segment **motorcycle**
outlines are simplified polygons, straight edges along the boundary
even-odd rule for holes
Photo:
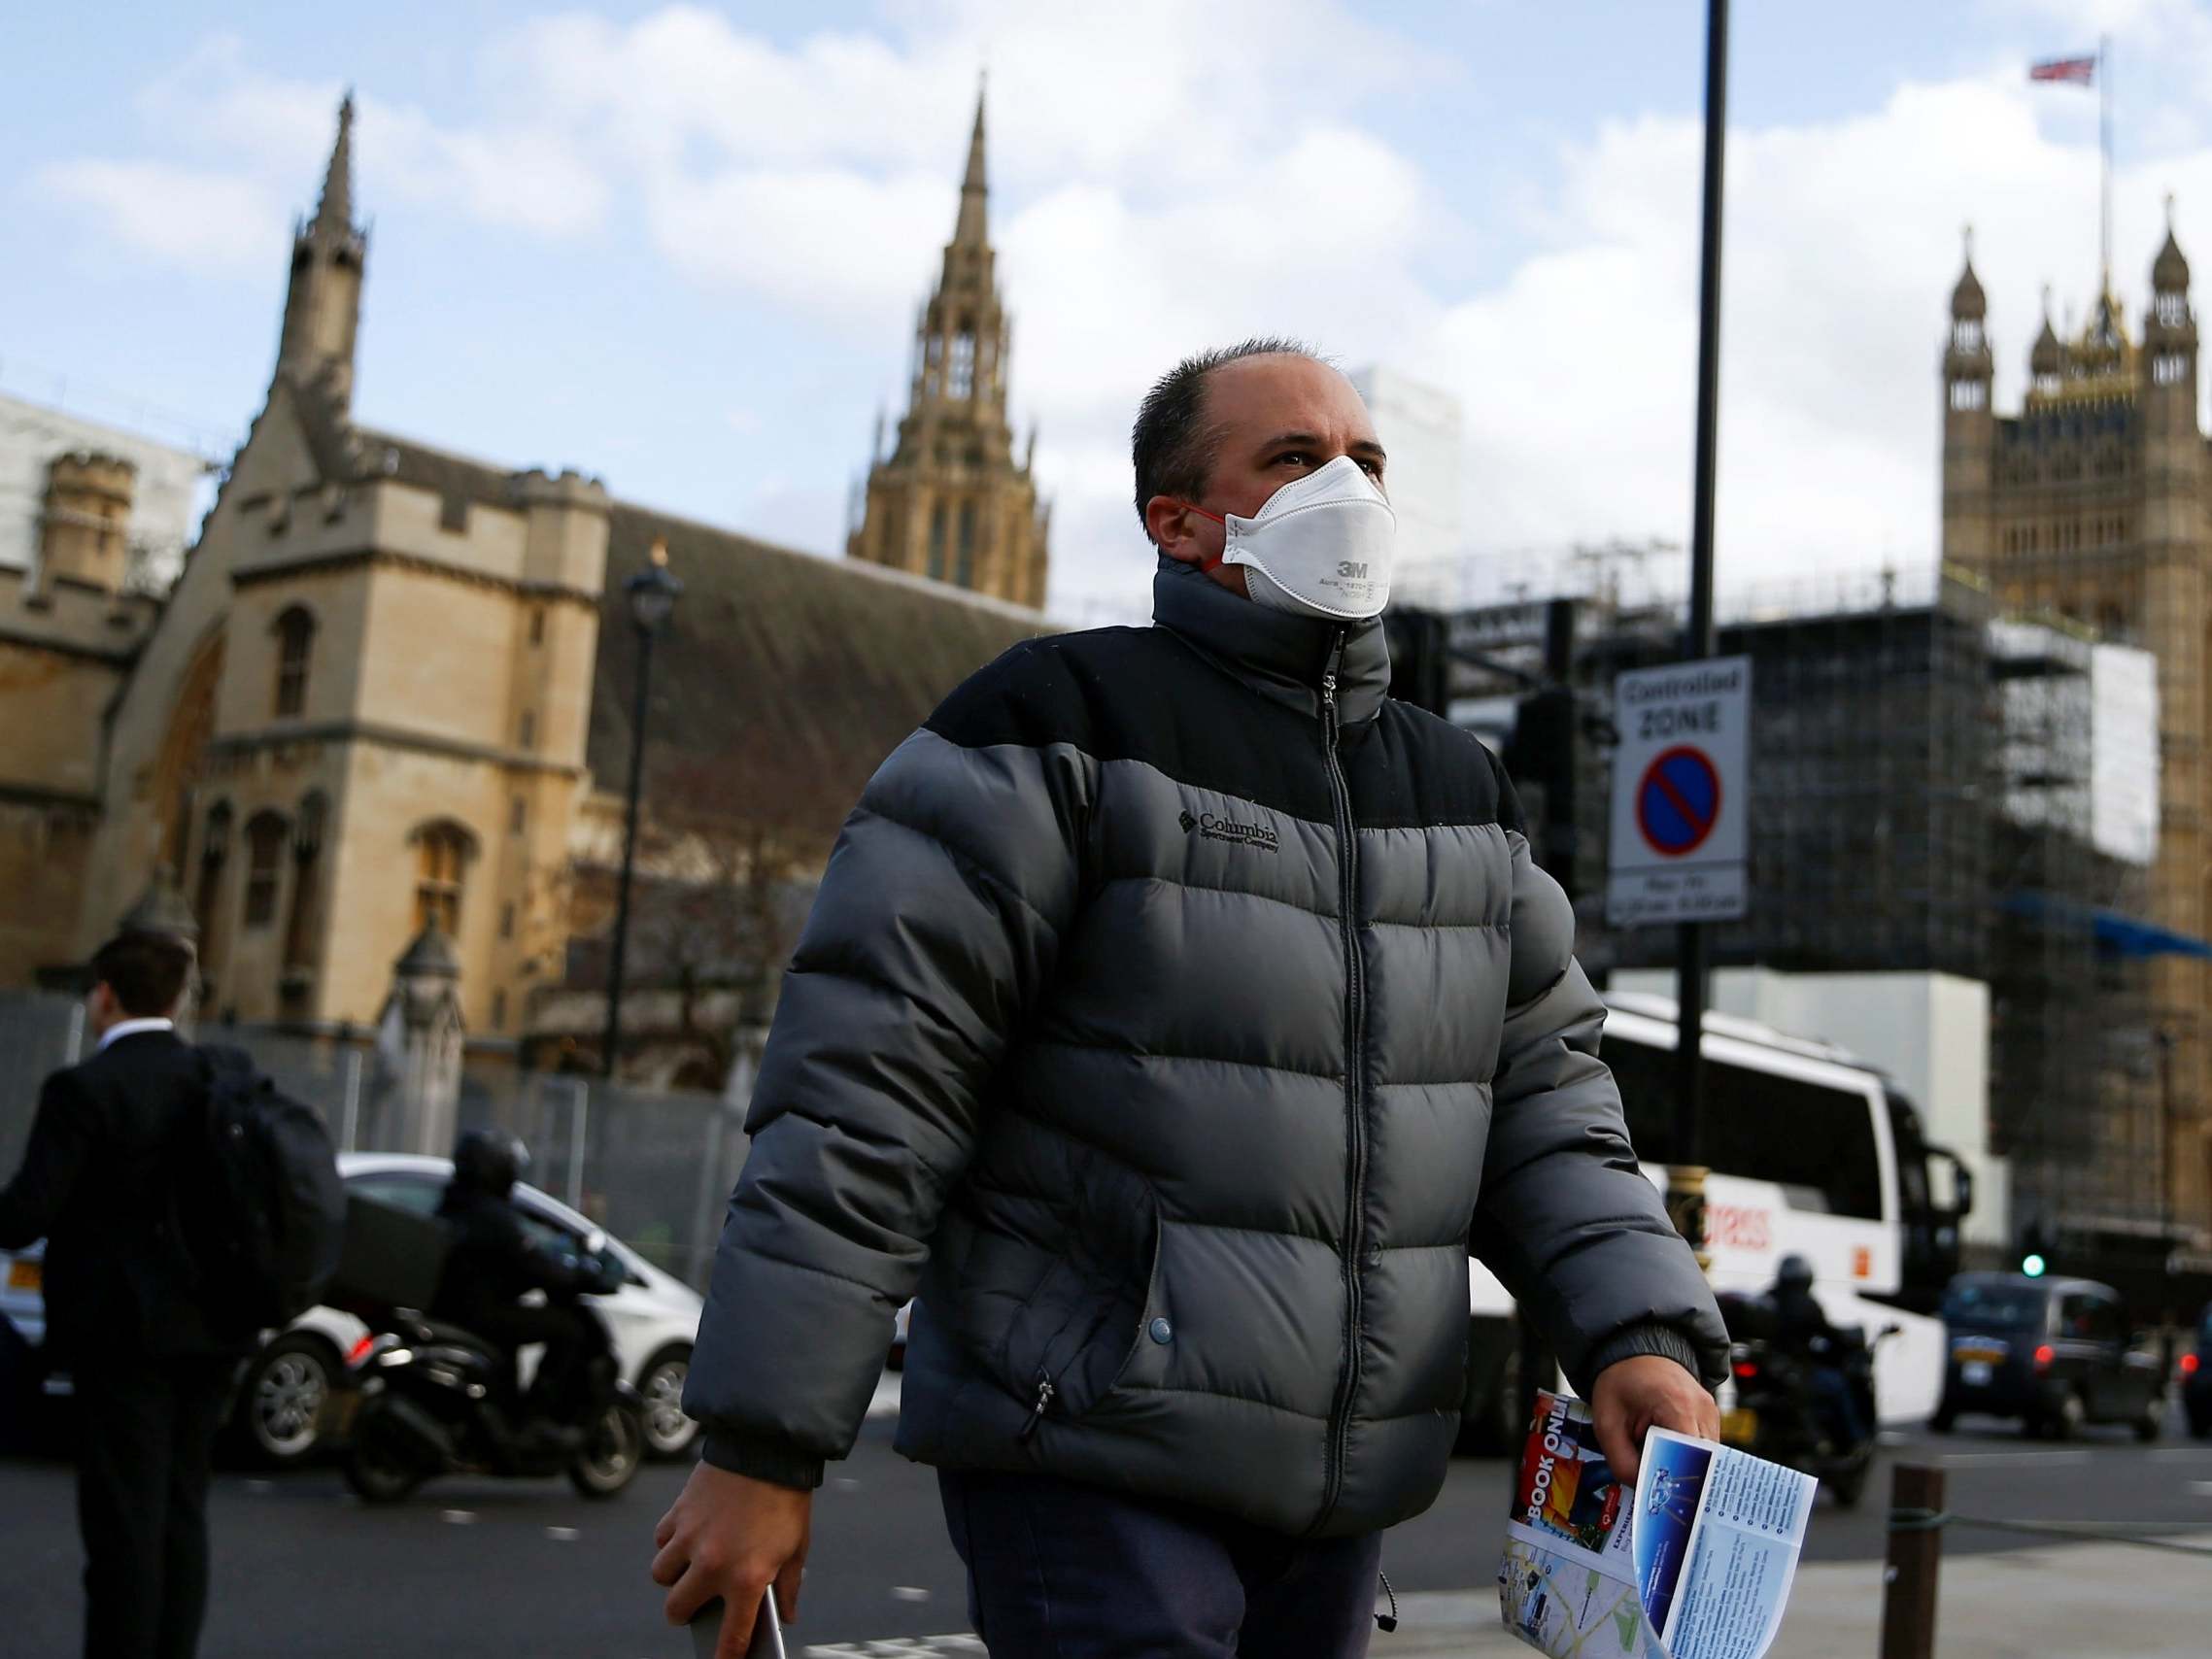
[[[1761,1337],[1738,1340],[1730,1348],[1736,1405],[1722,1414],[1721,1441],[1815,1476],[1843,1508],[1856,1506],[1871,1473],[1876,1446],[1875,1353],[1881,1341],[1901,1333],[1901,1326],[1886,1324],[1870,1345],[1860,1326],[1842,1327],[1833,1339],[1815,1337],[1806,1355],[1786,1352]],[[1851,1391],[1865,1431],[1855,1444],[1837,1445],[1810,1376],[1816,1366],[1839,1371]],[[1731,1329],[1742,1330],[1749,1322],[1730,1315]]]
[[[535,1479],[564,1473],[582,1497],[609,1500],[628,1487],[643,1460],[646,1442],[644,1402],[633,1386],[620,1376],[612,1352],[604,1348],[584,1367],[578,1390],[581,1405],[565,1423],[549,1424],[529,1420],[509,1355],[464,1329],[437,1322],[412,1309],[383,1308],[347,1362],[360,1395],[343,1473],[348,1486],[367,1504],[395,1504],[437,1475],[462,1473]]]

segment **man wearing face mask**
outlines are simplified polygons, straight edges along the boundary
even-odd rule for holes
[[[1188,359],[1152,388],[1134,428],[1137,509],[1160,557],[1152,627],[1100,629],[1023,644],[963,685],[877,772],[842,833],[793,965],[754,1093],[751,1148],[719,1253],[685,1404],[706,1426],[704,1462],[660,1527],[654,1572],[676,1620],[717,1595],[732,1609],[722,1651],[734,1659],[765,1585],[794,1613],[814,1485],[856,1437],[896,1306],[917,1290],[897,1444],[936,1468],[978,1634],[997,1655],[1352,1655],[1366,1651],[1383,1530],[1425,1509],[1443,1482],[1462,1393],[1470,1251],[1502,1276],[1592,1405],[1602,1445],[1625,1481],[1650,1425],[1711,1435],[1726,1338],[1702,1276],[1637,1166],[1597,1043],[1604,1010],[1571,955],[1572,914],[1558,887],[1533,866],[1511,785],[1475,738],[1385,694],[1392,526],[1381,444],[1349,382],[1293,343],[1264,340]]]

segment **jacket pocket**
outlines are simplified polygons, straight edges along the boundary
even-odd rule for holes
[[[1143,1334],[1157,1281],[1160,1234],[1157,1201],[1150,1184],[1138,1174],[1092,1159],[1083,1173],[1066,1248],[1010,1322],[1003,1353],[1002,1375],[1009,1389],[1032,1405],[1024,1439],[1044,1419],[1074,1420],[1090,1412],[1123,1376]]]

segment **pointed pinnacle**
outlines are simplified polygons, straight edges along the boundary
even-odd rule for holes
[[[954,239],[955,245],[979,246],[985,241],[987,193],[985,135],[985,90],[980,85]]]
[[[327,166],[323,191],[313,229],[316,240],[327,244],[342,242],[353,234],[351,191],[351,132],[355,109],[352,88],[348,88],[340,105],[337,132]]]

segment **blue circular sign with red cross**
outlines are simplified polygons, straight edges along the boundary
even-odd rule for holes
[[[1685,744],[1661,752],[1650,762],[1640,781],[1635,799],[1636,822],[1643,836],[1654,852],[1677,858],[1692,852],[1708,838],[1719,817],[1721,796],[1719,776],[1711,759],[1701,750]]]

